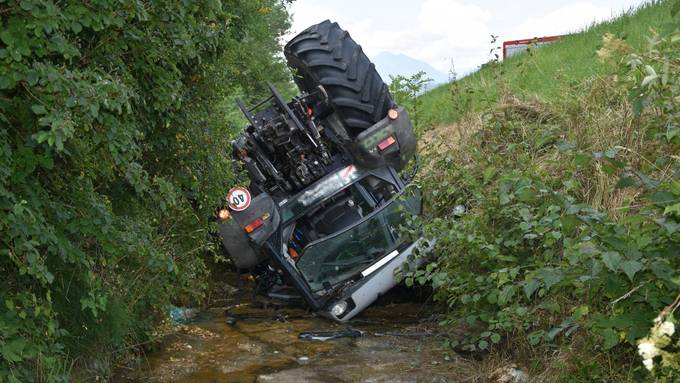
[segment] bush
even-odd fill
[[[427,87],[433,80],[427,76],[427,72],[420,71],[408,77],[401,75],[394,76],[390,75],[390,84],[389,89],[394,98],[395,102],[408,110],[415,128],[419,128],[420,124],[419,115],[422,102],[420,97]]]
[[[0,294],[0,381],[67,381],[72,360],[88,354],[105,361],[114,358],[120,351],[148,340],[167,303],[200,298],[207,274],[203,256],[213,248],[207,217],[218,207],[233,176],[229,158],[230,139],[236,115],[231,105],[234,94],[254,98],[263,89],[256,83],[265,78],[288,85],[288,74],[279,57],[278,37],[288,28],[288,17],[282,2],[276,0],[205,2],[72,1],[62,2],[25,0],[0,3],[0,168]]]
[[[658,312],[672,303],[680,291],[680,261],[677,256],[680,246],[680,167],[677,162],[679,117],[677,112],[680,66],[677,57],[679,39],[676,32],[668,36],[651,38],[649,50],[633,55],[610,58],[623,65],[620,72],[598,77],[564,90],[564,100],[547,104],[506,95],[499,105],[482,115],[477,126],[464,126],[462,137],[453,150],[427,148],[428,169],[419,180],[429,192],[429,220],[425,226],[428,238],[436,238],[433,258],[425,252],[426,266],[405,272],[406,283],[432,284],[436,300],[446,306],[448,314],[444,324],[466,327],[466,338],[450,341],[450,345],[470,351],[488,350],[507,340],[510,353],[533,362],[537,369],[544,368],[546,350],[581,341],[580,352],[589,351],[591,360],[614,357],[618,365],[633,362],[636,343],[645,336]],[[607,379],[632,378],[629,368],[610,372]],[[644,375],[641,364],[636,364],[637,379]]]

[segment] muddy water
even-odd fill
[[[352,328],[362,331],[362,336],[355,338],[343,338],[323,342],[298,339],[300,332],[344,330],[348,326],[336,324],[300,309],[291,307],[267,308],[257,302],[247,302],[226,307],[209,309],[198,316],[192,323],[176,326],[161,344],[160,350],[142,358],[136,367],[121,368],[114,381],[125,382],[192,382],[278,382],[446,382],[463,380],[467,364],[441,347],[441,338],[432,334],[437,330],[433,323],[422,320],[427,317],[421,305],[413,303],[395,304],[370,308],[351,322]],[[232,323],[227,319],[236,317],[236,322]]]

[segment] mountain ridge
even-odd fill
[[[383,81],[390,83],[390,76],[403,75],[401,76],[409,77],[421,71],[426,72],[428,77],[433,80],[429,87],[448,82],[448,75],[441,71],[433,67],[428,63],[400,53],[397,54],[383,51],[374,56],[372,60]]]

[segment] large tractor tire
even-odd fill
[[[329,101],[347,131],[354,136],[384,118],[394,103],[387,87],[376,70],[374,65],[363,52],[361,47],[350,36],[348,32],[340,28],[338,24],[326,20],[303,31],[286,44],[284,51],[288,64],[295,72],[295,82],[301,91],[312,92],[321,85],[327,93]]]

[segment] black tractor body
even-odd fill
[[[300,297],[310,308],[338,321],[348,321],[394,285],[394,270],[406,261],[419,239],[403,227],[420,213],[420,191],[401,174],[416,152],[416,138],[407,111],[393,102],[385,84],[359,46],[337,24],[326,21],[309,28],[291,40],[284,51],[301,94],[287,103],[271,84],[269,97],[249,107],[239,100],[238,104],[249,124],[233,142],[233,156],[247,171],[251,185],[233,189],[226,198],[230,208],[219,211],[221,241],[238,270],[250,270],[258,280],[259,290],[274,297]]]

